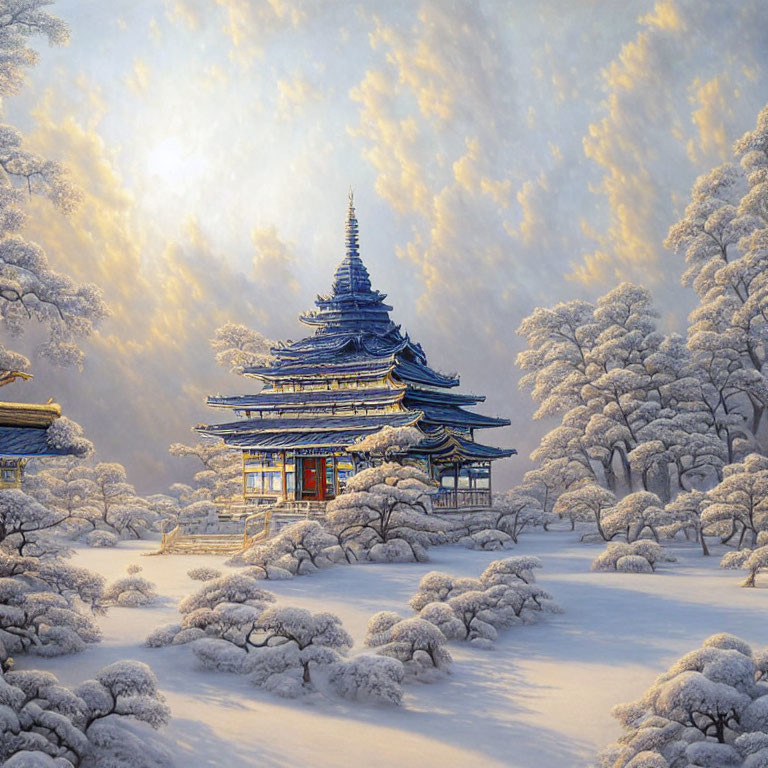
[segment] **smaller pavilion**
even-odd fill
[[[70,455],[70,450],[55,447],[48,442],[47,430],[61,415],[61,406],[51,401],[43,404],[12,402],[0,402],[0,489],[20,487],[25,466],[30,459]],[[0,387],[18,378],[29,379],[31,375],[9,372],[0,372]]]

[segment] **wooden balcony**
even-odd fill
[[[491,493],[489,489],[441,489],[432,498],[433,509],[442,510],[482,509],[491,507]]]

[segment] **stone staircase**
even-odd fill
[[[243,549],[243,534],[237,534],[187,534],[177,536],[163,550],[163,554],[204,554],[228,556],[232,556]]]

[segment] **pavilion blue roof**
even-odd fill
[[[390,357],[382,358],[353,358],[338,360],[330,359],[321,363],[307,364],[301,361],[261,367],[249,367],[244,369],[244,374],[267,380],[307,378],[321,378],[326,379],[334,377],[381,378],[394,369],[395,361]]]
[[[0,426],[0,456],[23,457],[61,456],[70,454],[67,449],[56,448],[47,442],[47,432],[46,428]]]
[[[452,406],[430,406],[424,405],[420,407],[424,414],[423,422],[444,425],[456,426],[466,428],[484,428],[508,426],[511,422],[507,419],[490,417]]]
[[[473,405],[486,400],[485,395],[480,395],[447,391],[425,390],[412,386],[408,386],[404,400],[405,405],[412,404],[419,408],[424,404],[433,405]]]
[[[378,388],[376,389],[341,389],[317,391],[283,392],[269,390],[253,395],[226,397],[217,396],[208,398],[207,403],[212,406],[254,411],[265,410],[280,410],[316,408],[348,407],[358,405],[384,406],[393,404],[403,399],[406,389]]]
[[[459,457],[465,460],[492,460],[517,454],[516,449],[502,449],[483,445],[454,434],[443,433],[427,439],[414,450],[419,453],[428,453],[435,459],[449,459],[455,457]]]
[[[213,436],[221,436],[235,434],[245,434],[261,432],[287,432],[338,431],[362,429],[374,431],[386,426],[396,427],[413,425],[421,418],[422,413],[418,411],[402,411],[391,413],[340,417],[266,418],[251,418],[217,425],[196,427],[197,431]]]

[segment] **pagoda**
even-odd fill
[[[361,465],[354,443],[383,427],[416,426],[424,435],[423,441],[409,451],[404,461],[418,465],[434,479],[438,490],[432,505],[442,509],[482,508],[491,504],[491,462],[517,452],[479,444],[474,438],[475,430],[510,425],[507,419],[484,416],[467,409],[485,400],[484,396],[456,392],[460,378],[431,369],[423,349],[391,321],[385,295],[373,289],[359,252],[358,224],[351,192],[346,227],[346,254],[335,273],[330,295],[317,296],[316,309],[300,316],[301,322],[314,329],[314,334],[299,341],[279,345],[272,350],[275,359],[267,366],[246,368],[244,374],[265,384],[258,394],[208,397],[208,406],[232,409],[239,418],[227,423],[196,427],[201,434],[223,439],[226,444],[243,451],[243,492],[246,503],[323,502],[341,493],[347,480]]]

